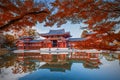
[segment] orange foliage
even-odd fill
[[[13,35],[7,34],[5,36],[6,41],[5,39],[5,44],[8,46],[12,47],[14,45],[15,37]]]
[[[11,28],[12,29],[21,29],[21,27],[31,26],[35,25],[37,21],[42,22],[44,21],[46,17],[49,13],[49,11],[47,7],[42,2],[38,4],[32,0],[27,1],[29,0],[22,1],[24,0],[1,0],[0,1],[0,3],[3,5],[0,5],[0,17],[1,15],[0,22],[0,30],[7,30]]]
[[[89,30],[93,30],[92,31],[97,33],[95,34],[91,34],[87,36],[91,37],[91,38],[85,41],[82,41],[78,43],[80,44],[75,43],[77,46],[78,47],[90,48],[95,48],[95,47],[99,49],[108,49],[115,50],[120,47],[120,46],[110,46],[109,43],[112,42],[117,39],[119,42],[120,40],[120,39],[118,35],[120,33],[115,33],[111,30],[115,27],[115,24],[120,23],[119,20],[114,20],[119,17],[120,17],[120,7],[119,9],[120,4],[119,0],[113,1],[95,0],[62,0],[58,0],[52,3],[57,5],[53,5],[53,9],[57,8],[59,10],[51,16],[50,17],[47,23],[52,23],[53,24],[54,22],[58,24],[59,27],[61,25],[65,22],[63,21],[69,20],[74,23],[81,23],[76,21],[77,20],[82,19],[82,23],[83,22],[88,25]],[[53,19],[55,15],[56,16],[55,20],[51,20],[52,17]],[[56,19],[57,18],[59,19]],[[100,41],[102,42],[99,42]],[[81,45],[83,46],[80,46]]]
[[[51,23],[54,25],[55,24],[53,23],[62,24],[61,25],[65,23],[63,22],[61,23],[61,20],[64,21],[69,20],[73,22],[74,23],[75,21],[81,19],[86,21],[83,21],[84,23],[89,24],[89,28],[91,29],[95,27],[92,26],[95,25],[99,23],[99,25],[103,26],[102,25],[104,24],[101,24],[112,18],[115,18],[120,16],[119,12],[120,14],[120,11],[118,5],[120,6],[120,2],[118,1],[119,2],[115,1],[113,2],[101,0],[94,1],[96,0],[64,0],[66,1],[62,0],[56,0],[56,1],[52,3],[53,8],[51,9],[54,10],[57,8],[57,12],[56,12],[50,16],[49,17],[47,22],[47,26],[49,26],[49,23],[51,27],[52,26]],[[51,20],[52,18],[56,20]],[[117,11],[115,12],[112,11]]]
[[[120,21],[118,20],[112,20],[110,19],[115,19],[119,17],[120,17],[120,1],[118,0],[111,1],[107,0],[55,0],[55,1],[51,3],[51,7],[48,7],[42,3],[41,2],[37,3],[38,5],[32,0],[25,0],[23,3],[22,0],[14,0],[14,3],[13,0],[0,0],[0,3],[4,5],[0,5],[0,17],[1,15],[0,22],[0,30],[9,29],[9,28],[13,28],[17,30],[21,29],[22,27],[31,26],[36,25],[34,24],[38,21],[41,22],[45,21],[46,23],[45,27],[46,26],[52,26],[56,23],[59,28],[63,23],[64,25],[67,21],[71,21],[73,23],[80,23],[80,21],[83,22],[88,25],[89,30],[91,30],[95,32],[98,32],[94,35],[88,35],[93,37],[92,38],[96,40],[99,40],[110,41],[107,39],[112,38],[111,35],[114,36],[118,35],[112,33],[112,29],[114,28],[115,24],[120,23]],[[101,35],[100,39],[96,36]],[[103,34],[110,34],[105,36]],[[117,37],[113,37],[115,38],[111,40],[113,40]],[[88,41],[89,42],[92,40]],[[102,39],[103,38],[105,39]]]
[[[0,29],[7,29],[8,26],[10,28],[14,26],[19,26],[19,28],[27,26],[31,26],[35,25],[36,21],[37,21],[41,22],[46,21],[46,26],[51,26],[57,23],[58,27],[59,26],[65,23],[66,23],[67,20],[71,20],[73,23],[78,20],[83,19],[81,20],[85,20],[85,23],[88,24],[90,29],[95,28],[92,26],[96,24],[103,25],[99,23],[101,22],[101,21],[110,19],[111,18],[118,17],[120,12],[119,7],[118,8],[120,2],[115,1],[113,2],[101,0],[66,0],[55,0],[52,4],[51,6],[52,8],[47,7],[42,3],[41,2],[37,3],[38,5],[32,0],[25,0],[24,2],[21,0],[13,0],[15,1],[9,0],[0,0],[1,4],[5,4],[0,6],[0,13],[1,11],[0,17],[1,15],[0,22]],[[49,13],[51,12],[52,14]],[[51,15],[48,15],[49,14]]]

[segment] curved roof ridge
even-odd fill
[[[70,37],[70,32],[65,32],[65,29],[59,29],[57,30],[51,30],[47,33],[41,34],[41,36],[45,36],[58,35],[68,35],[66,36]]]
[[[63,29],[60,29],[56,30],[51,30],[47,33],[50,34],[54,34],[65,33],[65,30]]]
[[[65,32],[65,30],[63,29],[58,29],[56,30],[50,30],[49,33],[52,32],[57,32],[58,31]]]

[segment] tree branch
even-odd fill
[[[48,14],[48,11],[39,11],[37,12],[30,12],[23,15],[14,19],[9,21],[9,22],[6,23],[8,24],[5,24],[1,26],[0,25],[0,30],[3,30],[9,27],[10,25],[15,23],[16,22],[17,22],[22,19],[27,15],[34,14],[34,15],[44,13]]]

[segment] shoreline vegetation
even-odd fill
[[[4,48],[0,48],[0,56],[6,54],[10,52],[8,49]]]

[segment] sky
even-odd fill
[[[66,32],[70,32],[71,36],[74,38],[80,38],[81,34],[83,30],[80,29],[80,26],[85,27],[83,26],[87,26],[82,23],[76,24],[71,24],[71,22],[67,22],[66,24],[61,25],[60,29],[59,27],[58,29],[56,25],[55,25],[51,27],[46,27],[45,28],[44,23],[38,23],[36,24],[36,28],[37,32],[42,33],[48,33],[50,29],[51,30],[56,30],[61,29],[65,29]],[[50,2],[54,2],[54,0],[46,0],[44,1],[48,3],[46,4],[50,7],[51,7]],[[40,0],[35,0],[38,1]],[[42,1],[43,0],[41,0],[41,1]]]
[[[61,25],[60,29],[59,27],[58,29],[56,25],[55,25],[51,27],[46,27],[45,28],[44,23],[38,23],[36,24],[36,28],[37,32],[42,33],[48,33],[50,29],[51,30],[56,30],[61,29],[65,29],[66,32],[70,32],[71,36],[74,38],[80,38],[81,36],[81,34],[83,30],[80,29],[80,25],[81,27],[88,26],[82,23],[76,24],[71,24],[71,22],[67,22],[66,24]],[[54,2],[56,0],[46,0],[44,1],[48,3],[46,4],[50,7],[51,7],[50,2]],[[35,0],[38,1],[40,0]],[[41,1],[42,1],[43,0],[41,0]]]
[[[71,32],[70,33],[73,38],[80,38],[81,34],[83,30],[80,29],[80,26],[84,27],[85,25],[83,23],[77,24],[71,24],[70,22],[66,22],[68,23],[61,25],[60,29],[59,27],[58,29],[56,25],[55,25],[52,27],[46,27],[45,28],[44,23],[38,23],[36,24],[36,28],[37,32],[42,33],[48,33],[50,29],[51,30],[54,30],[63,29],[67,32]]]

